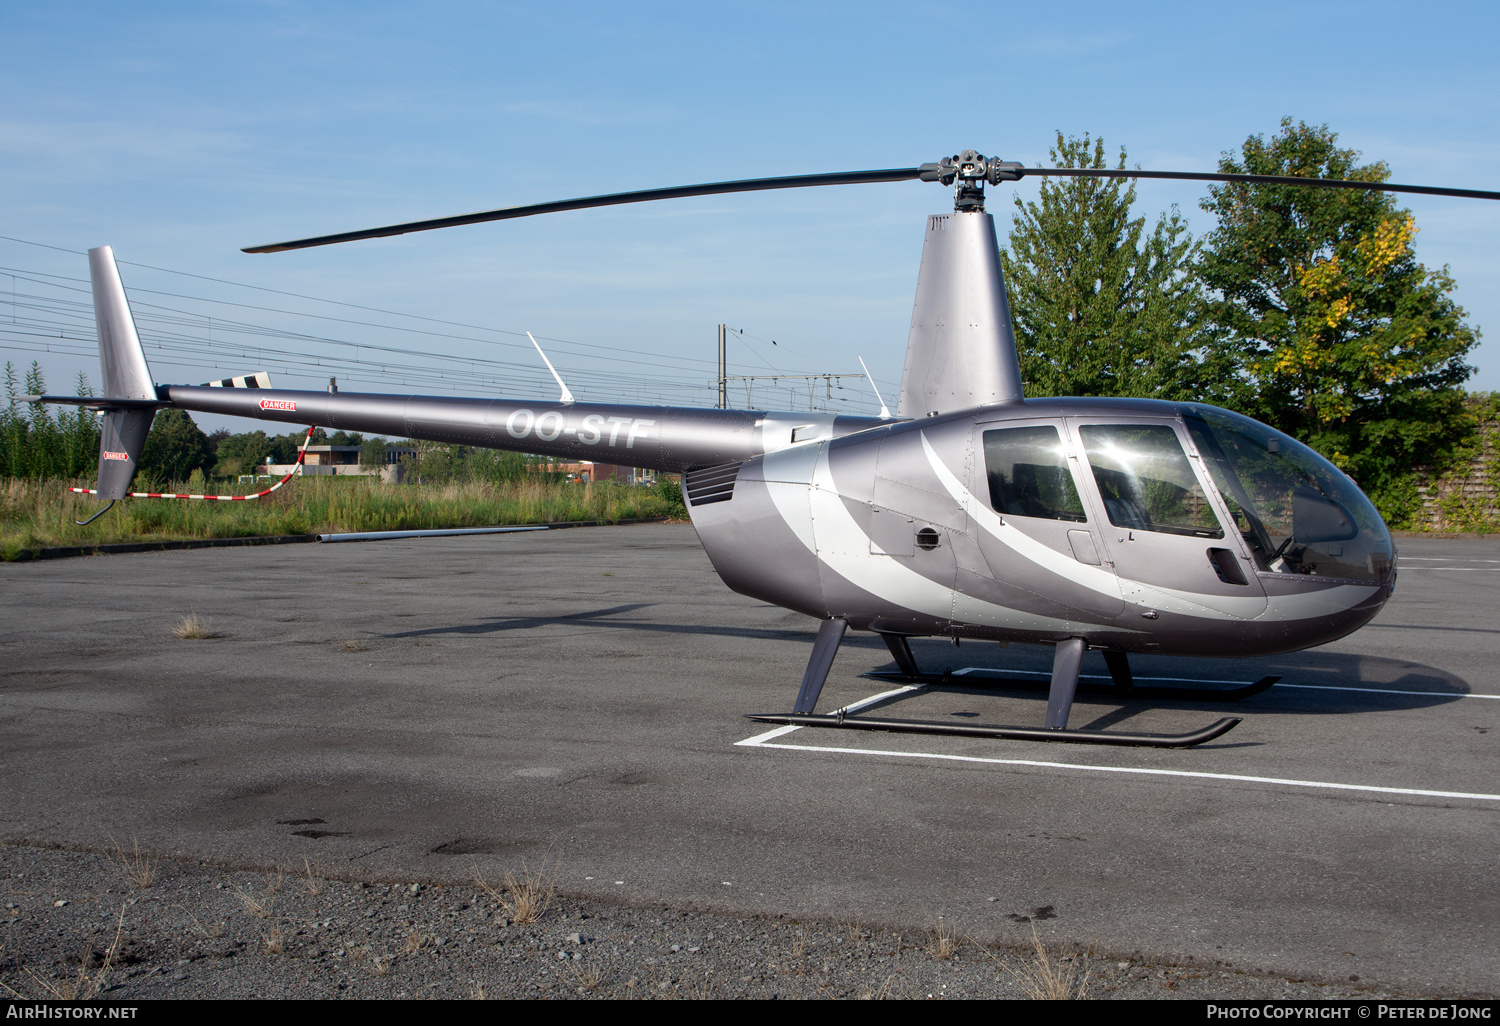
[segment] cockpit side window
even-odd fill
[[[983,434],[983,445],[992,507],[1001,514],[1084,523],[1086,519],[1082,503],[1070,472],[1058,429],[1050,425],[987,430]]]
[[[1083,425],[1079,430],[1109,520],[1114,526],[1135,530],[1211,538],[1224,538],[1224,532],[1173,428],[1163,424],[1123,424],[1119,425]]]

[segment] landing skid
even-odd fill
[[[1131,733],[1008,726],[961,725],[941,722],[810,714],[751,714],[746,717],[754,721],[798,726],[1003,739],[1138,747],[1183,748],[1198,745],[1222,736],[1242,721],[1240,717],[1225,717],[1198,731],[1179,734]]]
[[[1225,717],[1198,731],[1180,734],[1131,733],[1067,729],[1067,723],[1077,689],[1125,698],[1236,701],[1264,691],[1281,678],[1267,677],[1248,685],[1223,690],[1135,685],[1125,653],[1104,652],[1113,685],[1101,686],[1080,682],[1080,669],[1087,642],[1079,637],[1057,642],[1050,682],[1000,677],[921,673],[905,636],[881,634],[899,668],[896,673],[871,673],[866,676],[938,689],[977,688],[1047,690],[1048,702],[1044,727],[965,725],[942,722],[815,714],[816,703],[847,628],[845,620],[834,618],[821,622],[794,708],[791,714],[749,714],[751,720],[794,726],[1122,746],[1180,748],[1198,745],[1222,736],[1242,721],[1238,717]]]
[[[1076,693],[1108,695],[1123,699],[1180,700],[1211,702],[1235,702],[1262,693],[1281,680],[1281,676],[1268,676],[1248,684],[1231,688],[1197,687],[1178,687],[1136,684],[1126,689],[1111,683],[1097,683],[1080,679]],[[935,689],[954,688],[1000,690],[1049,691],[1050,681],[979,674],[918,674],[914,676],[897,671],[873,671],[862,675],[868,678],[882,681],[923,685]]]

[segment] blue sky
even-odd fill
[[[347,388],[551,395],[545,372],[519,331],[536,332],[579,398],[708,400],[717,322],[745,329],[730,348],[734,374],[856,372],[862,354],[892,401],[900,372],[926,214],[950,208],[946,189],[912,182],[701,199],[581,212],[277,255],[245,256],[238,247],[313,234],[579,195],[735,178],[913,165],[965,149],[1041,164],[1057,131],[1098,134],[1144,168],[1208,170],[1252,133],[1274,133],[1283,115],[1330,127],[1401,182],[1496,189],[1500,107],[1494,9],[1475,3],[1049,4],[513,3],[58,3],[0,8],[0,235],[72,250],[112,244],[148,336],[176,338],[172,351],[148,352],[159,380],[193,381],[266,368],[283,384],[314,388],[327,377],[309,361],[357,356],[370,374],[342,366]],[[1422,261],[1450,267],[1471,324],[1494,335],[1475,352],[1472,388],[1500,390],[1500,204],[1412,197]],[[87,268],[81,256],[0,239],[0,294],[10,285],[17,319],[56,317]],[[1149,217],[1176,203],[1199,234],[1211,228],[1197,186],[1141,184],[1138,209]],[[153,267],[471,326],[462,329],[190,278]],[[5,350],[18,364],[41,358],[55,390],[93,359]],[[1011,209],[1006,188],[989,199],[1003,239]],[[848,385],[846,409],[870,413],[874,401]],[[199,358],[191,345],[195,332],[214,342]]]

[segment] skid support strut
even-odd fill
[[[1102,653],[1114,685],[1123,694],[1131,694],[1134,689],[1134,683],[1126,652],[1106,650]]]
[[[892,655],[900,673],[908,678],[915,679],[919,678],[921,674],[912,652],[906,636],[897,634],[881,633],[882,638]]]
[[[1065,730],[1077,687],[1086,641],[1081,638],[1069,638],[1056,644],[1045,725],[1050,730]]]
[[[847,621],[835,618],[821,622],[815,638],[812,651],[794,708],[794,714],[803,715],[812,714],[836,654],[847,629]]]

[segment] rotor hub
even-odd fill
[[[920,179],[955,186],[955,212],[984,212],[984,186],[986,182],[998,185],[1001,181],[1018,181],[1024,174],[1023,166],[1018,162],[989,158],[973,150],[966,150],[959,154],[920,166]]]

